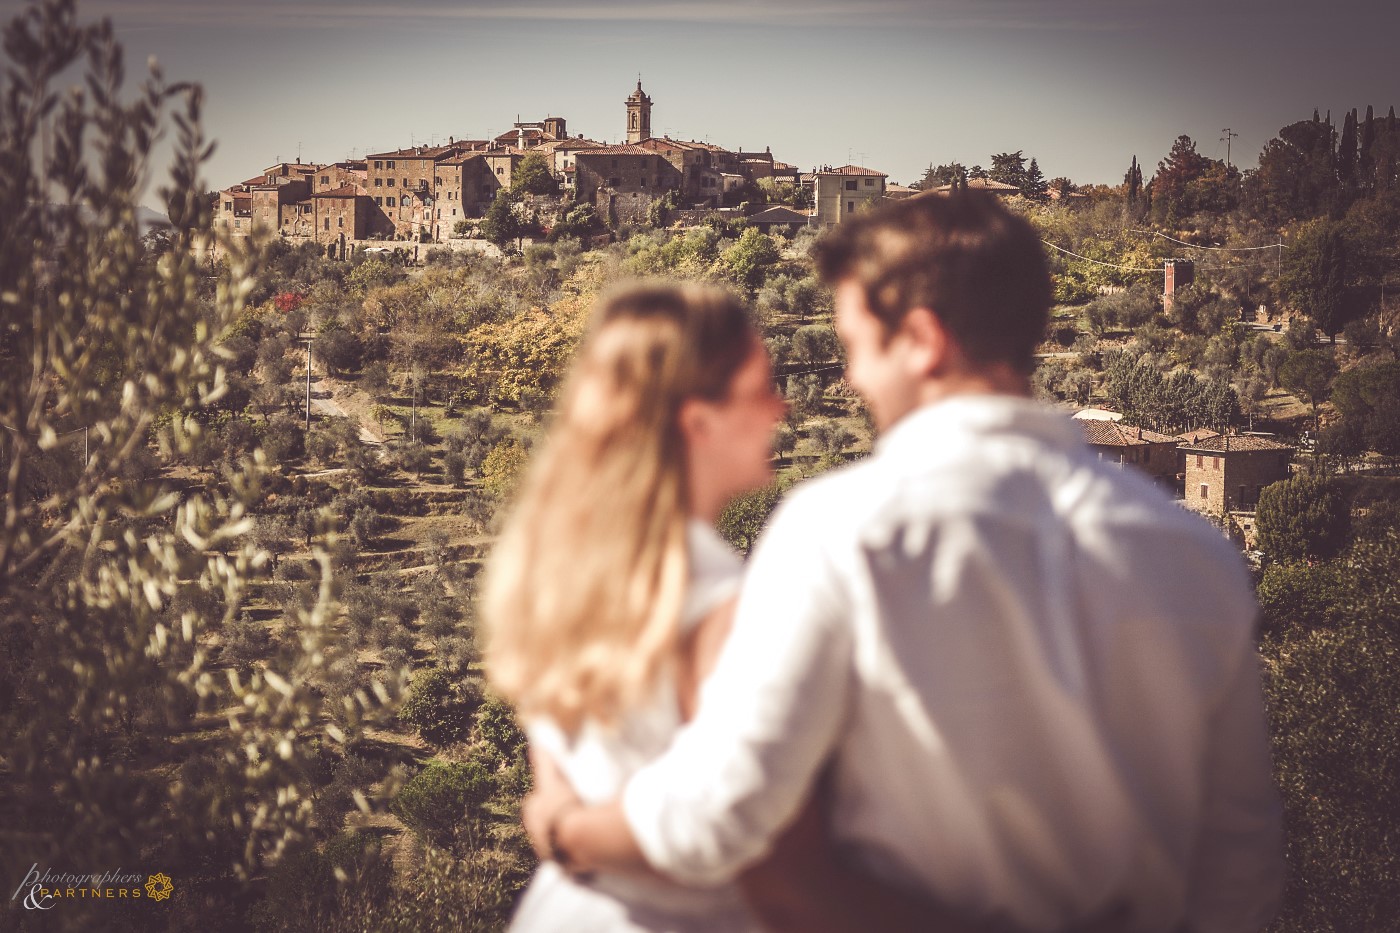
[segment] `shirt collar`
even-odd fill
[[[687,543],[692,564],[692,575],[728,572],[742,565],[742,561],[731,545],[721,537],[712,525],[699,519],[692,518],[687,521]]]
[[[903,417],[878,440],[875,450],[882,454],[894,452],[947,437],[1007,433],[1033,436],[1053,446],[1067,449],[1084,445],[1082,431],[1069,416],[1060,410],[1030,398],[1003,394],[981,393],[955,395],[916,409]]]

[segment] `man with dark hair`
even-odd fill
[[[1273,915],[1282,881],[1280,808],[1272,782],[1253,632],[1256,608],[1241,558],[1212,527],[1166,498],[1147,478],[1098,462],[1070,419],[1029,399],[1033,352],[1045,327],[1052,291],[1038,239],[1029,224],[986,195],[964,192],[911,199],[846,222],[818,247],[818,264],[835,291],[837,329],[847,349],[847,378],[865,399],[882,434],[871,457],[802,484],[781,505],[755,549],[728,641],[701,695],[700,709],[666,754],[636,773],[617,805],[579,807],[545,776],[526,821],[578,867],[617,867],[640,861],[679,880],[704,885],[733,877],[768,851],[829,767],[831,833],[856,865],[969,917],[1035,931],[1069,928],[1116,906],[1124,911],[1119,929],[1137,931],[1258,931]]]

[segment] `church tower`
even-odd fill
[[[651,137],[650,122],[652,99],[643,91],[640,76],[635,90],[625,101],[627,112],[627,144],[636,144]]]

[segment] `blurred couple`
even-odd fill
[[[764,344],[743,306],[722,291],[639,285],[602,302],[487,573],[488,674],[526,724],[537,779],[523,817],[543,861],[513,920],[516,931],[979,930],[1257,931],[1269,922],[1282,887],[1281,822],[1272,778],[1253,634],[1255,608],[1245,569],[1226,539],[1133,472],[1098,462],[1069,418],[1029,398],[1035,350],[1046,327],[1052,291],[1039,239],[1029,224],[988,196],[965,192],[907,200],[843,222],[818,243],[814,259],[833,293],[848,382],[864,399],[880,435],[870,456],[801,484],[784,497],[745,565],[714,530],[726,502],[771,480],[771,433],[785,413]]]

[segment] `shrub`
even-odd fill
[[[517,724],[512,707],[502,699],[493,695],[488,695],[477,710],[475,723],[477,738],[486,743],[508,761],[514,759],[522,753],[526,742],[526,737]]]
[[[528,457],[524,448],[519,441],[511,438],[502,442],[492,449],[483,462],[481,468],[482,487],[498,500],[508,499],[513,492],[526,466]]]
[[[1260,549],[1276,560],[1295,560],[1307,558],[1327,558],[1337,555],[1346,542],[1350,521],[1348,504],[1341,484],[1326,476],[1300,475],[1268,486],[1261,491],[1257,507],[1258,544]]]
[[[731,545],[746,554],[753,545],[772,511],[777,505],[785,488],[780,484],[774,484],[737,497],[726,506],[717,523],[718,531]]]
[[[1330,628],[1346,621],[1349,613],[1341,598],[1346,580],[1340,569],[1333,563],[1288,562],[1273,564],[1266,568],[1257,586],[1262,621],[1266,629],[1272,630],[1292,625],[1305,629]]]
[[[407,698],[399,712],[399,718],[425,740],[435,745],[442,745],[465,740],[471,732],[473,715],[482,702],[482,691],[475,681],[456,677],[439,666],[419,673],[414,679]]]
[[[426,842],[445,847],[452,844],[457,827],[496,792],[496,783],[488,765],[477,758],[469,758],[465,763],[433,761],[404,785],[391,807],[392,812]]]

